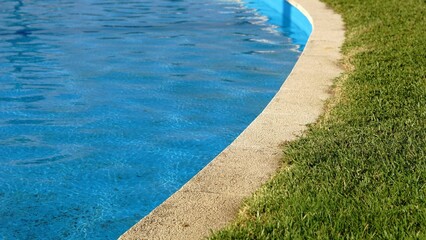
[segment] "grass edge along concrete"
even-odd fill
[[[347,29],[346,40],[343,49],[346,73],[336,80],[333,88],[334,96],[327,104],[325,112],[317,122],[311,126],[301,139],[285,144],[283,161],[284,166],[277,175],[244,203],[236,220],[223,230],[213,233],[210,239],[303,239],[307,238],[326,239],[426,239],[426,47],[426,3],[416,0],[398,1],[394,0],[378,1],[371,0],[361,1],[325,0],[332,8],[343,16]]]

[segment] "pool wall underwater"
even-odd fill
[[[286,2],[278,0],[262,0],[284,15],[285,14],[310,36],[302,54],[292,71],[278,92],[259,116],[221,153],[178,191],[120,237],[120,239],[199,239],[208,235],[210,231],[222,228],[236,216],[242,200],[249,196],[273,175],[280,166],[280,160],[282,156],[281,144],[296,139],[306,129],[306,125],[315,122],[323,110],[324,101],[329,97],[332,80],[341,74],[342,70],[339,65],[340,53],[340,48],[344,40],[344,27],[341,17],[328,8],[318,0],[294,0]]]

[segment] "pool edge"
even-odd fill
[[[280,166],[281,150],[280,145],[284,142],[293,140],[305,130],[307,124],[315,122],[323,110],[323,103],[329,96],[329,90],[333,81],[342,71],[338,64],[340,57],[340,48],[344,40],[344,27],[341,17],[317,0],[288,0],[288,2],[300,10],[312,22],[312,32],[302,54],[288,77],[275,96],[263,111],[229,146],[178,191],[122,235],[119,239],[199,239],[208,235],[211,230],[219,229],[224,226],[235,217],[244,198],[249,196],[273,175]]]

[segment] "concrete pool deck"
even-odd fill
[[[344,40],[344,27],[341,17],[317,0],[293,0],[288,1],[307,16],[313,25],[313,30],[304,51],[290,74],[278,92],[260,115],[241,133],[239,137],[202,170],[179,190],[139,222],[122,235],[119,239],[200,239],[209,235],[210,231],[220,229],[234,219],[244,198],[248,197],[253,193],[275,173],[279,167],[282,154],[281,144],[295,139],[306,129],[306,125],[315,122],[323,110],[324,101],[330,96],[329,90],[334,80],[343,70],[339,67],[340,53],[340,48]]]

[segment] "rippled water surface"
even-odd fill
[[[0,0],[0,239],[115,239],[180,187],[227,146],[263,109],[278,89],[296,61],[303,46],[297,45],[297,30],[275,19],[273,11],[265,6],[228,0],[145,0],[123,1],[101,0],[56,0],[36,1]],[[252,7],[262,9],[271,19]]]

